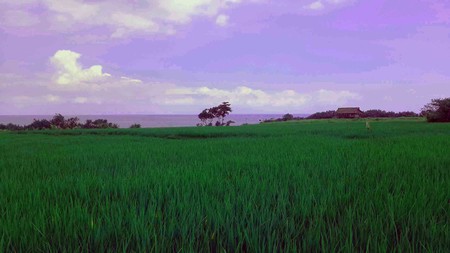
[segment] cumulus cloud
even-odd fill
[[[51,62],[57,69],[56,83],[60,85],[74,85],[84,82],[100,81],[103,78],[111,76],[111,75],[107,73],[103,73],[102,66],[98,65],[94,65],[86,69],[81,68],[83,67],[78,62],[78,60],[81,56],[81,54],[68,50],[58,50],[51,58]]]
[[[103,71],[103,66],[99,65],[94,65],[87,68],[84,68],[80,62],[82,54],[69,50],[58,50],[50,59],[50,61],[55,68],[56,72],[54,75],[53,80],[49,85],[50,89],[55,90],[77,92],[83,91],[88,92],[100,92],[104,93],[109,90],[126,89],[131,89],[142,84],[142,80],[137,79],[124,76],[117,77]]]

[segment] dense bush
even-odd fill
[[[431,102],[424,106],[424,107],[421,114],[426,117],[428,122],[450,122],[450,98],[446,98],[444,99],[433,99],[432,102]]]
[[[130,128],[141,128],[141,125],[136,123],[132,125],[131,124]]]

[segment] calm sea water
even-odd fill
[[[197,115],[76,115],[82,123],[88,119],[106,119],[110,122],[118,124],[122,128],[127,128],[133,124],[141,124],[142,127],[150,128],[167,127],[175,127],[196,126],[196,124],[200,122]],[[280,114],[251,114],[247,115],[240,114],[230,115],[226,117],[226,121],[231,120],[235,121],[234,127],[244,124],[258,124],[261,120],[273,118],[279,118],[283,116]],[[11,123],[21,125],[27,125],[33,122],[33,119],[46,119],[50,120],[54,115],[0,115],[0,123],[3,124]],[[303,117],[307,115],[293,115],[297,117]],[[75,116],[73,115],[67,115],[66,118]]]

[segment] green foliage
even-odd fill
[[[366,132],[364,120],[335,120],[323,121],[305,120],[227,128],[114,129],[87,129],[0,132],[0,252],[296,252],[450,252],[449,207],[450,185],[449,124],[426,124],[418,120],[384,120],[371,122],[374,131]]]
[[[450,98],[446,98],[444,99],[433,99],[432,102],[424,106],[422,110],[422,115],[426,116],[429,123],[430,122],[450,122]]]

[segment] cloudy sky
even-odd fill
[[[432,98],[450,97],[450,1],[439,0],[142,0],[0,0],[0,114],[146,114],[190,114],[225,101],[230,101],[235,113],[311,113],[317,111],[335,109],[339,106],[359,106],[364,110],[375,108],[398,111],[407,110],[417,111]]]

